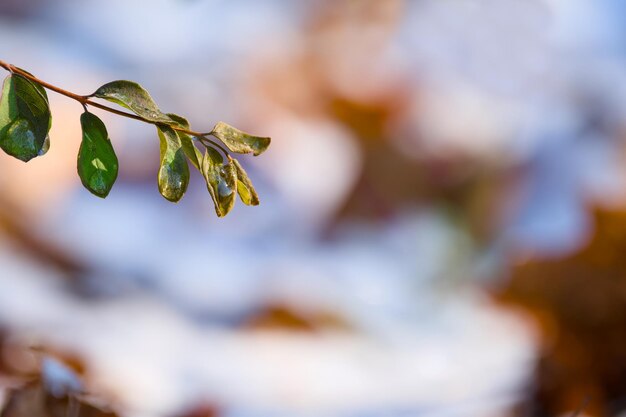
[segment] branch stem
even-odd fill
[[[91,106],[124,117],[140,121],[148,124],[157,125],[161,123],[151,121],[137,115],[116,109],[91,100],[89,96],[82,96],[66,90],[46,82],[11,64],[0,60],[0,66],[11,73],[16,74],[42,86],[47,89],[77,101],[84,106]],[[187,129],[174,125],[168,125],[174,130],[204,139],[220,149],[223,152],[228,156],[228,151],[218,144],[205,137],[213,133],[202,133]]]

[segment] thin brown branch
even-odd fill
[[[10,72],[21,76],[33,82],[38,84],[47,89],[77,101],[84,106],[92,106],[111,113],[124,117],[140,121],[148,124],[157,125],[162,125],[162,123],[151,121],[137,115],[116,109],[91,100],[88,96],[84,96],[76,94],[44,81],[13,65],[0,60],[0,66]],[[218,148],[228,156],[228,152],[223,146],[205,137],[212,134],[212,132],[206,133],[197,132],[174,125],[169,125],[171,129],[197,137],[203,138],[210,143]]]

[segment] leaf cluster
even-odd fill
[[[106,100],[130,110],[134,115],[115,111],[156,126],[160,147],[160,162],[157,177],[158,189],[162,196],[172,202],[178,202],[184,195],[188,187],[190,175],[190,164],[203,175],[218,217],[226,216],[234,205],[237,193],[245,205],[259,205],[259,199],[250,179],[241,165],[230,153],[261,155],[270,145],[270,138],[250,135],[222,122],[217,123],[210,133],[198,134],[190,129],[189,123],[184,117],[171,113],[162,112],[147,91],[136,82],[121,80],[105,84],[88,96],[69,95],[82,103],[86,111],[81,116],[82,139],[77,158],[77,171],[84,187],[98,197],[105,198],[111,190],[117,178],[119,166],[117,157],[103,121],[88,110],[88,105],[96,105],[92,98]],[[30,73],[17,68],[4,80],[0,102],[0,147],[8,154],[25,162],[46,153],[50,145],[49,133],[52,119],[47,95],[45,90]]]

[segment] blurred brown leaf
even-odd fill
[[[515,267],[511,281],[497,296],[506,303],[520,306],[531,314],[540,326],[543,338],[543,356],[537,368],[537,387],[532,400],[537,415],[555,415],[576,409],[585,397],[590,397],[590,404],[585,410],[586,415],[601,416],[615,415],[626,408],[626,305],[626,263],[623,258],[626,251],[626,211],[616,211],[597,209],[595,213],[595,234],[585,247],[576,253],[561,259],[533,259]]]
[[[290,306],[279,304],[269,304],[260,309],[243,323],[243,328],[258,330],[275,330],[279,329],[292,331],[313,332],[329,329],[340,330],[345,330],[350,328],[349,324],[335,312],[323,310],[312,311],[303,311]]]

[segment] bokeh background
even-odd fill
[[[558,416],[580,409],[589,416],[626,415],[626,359],[626,11],[622,0],[56,0],[1,0],[0,5],[0,59],[29,70],[42,79],[83,95],[115,79],[131,79],[147,88],[164,111],[186,115],[195,130],[207,131],[219,120],[274,140],[262,157],[241,159],[261,195],[259,208],[238,205],[226,219],[217,219],[201,175],[194,175],[185,198],[176,206],[162,199],[157,191],[158,145],[155,127],[94,110],[106,123],[120,161],[120,178],[107,200],[100,200],[83,189],[76,173],[82,106],[64,97],[49,92],[53,118],[50,153],[26,164],[0,154],[0,384],[4,403],[23,382],[40,374],[64,384],[71,368],[100,402],[123,416],[271,417]]]

